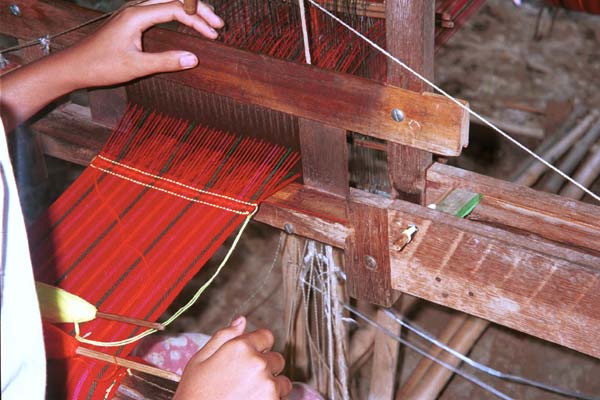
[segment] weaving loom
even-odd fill
[[[289,173],[299,156],[284,148],[202,127],[189,125],[183,121],[154,114],[132,106],[125,114],[102,151],[82,174],[31,229],[32,260],[37,280],[58,286],[84,298],[100,309],[149,321],[157,320],[186,284],[191,279],[237,227],[255,211],[261,201],[297,177]],[[120,371],[112,377],[106,363],[81,358],[68,361],[68,376],[64,396],[70,398],[104,398],[108,387],[116,388],[112,381],[123,375]],[[110,342],[123,340],[139,333],[139,328],[121,323],[96,320],[82,326],[82,334],[89,340]],[[127,356],[135,344],[104,350],[118,356]]]
[[[449,100],[426,92],[430,87],[392,62],[308,3],[309,46],[314,66],[300,65],[305,59],[297,2],[219,1],[211,2],[228,25],[218,44],[192,38],[187,28],[175,32],[155,28],[146,34],[144,46],[149,51],[161,51],[177,46],[201,55],[198,69],[143,79],[120,88],[90,92],[91,117],[60,110],[36,125],[46,153],[85,165],[100,149],[105,125],[114,125],[128,102],[221,130],[260,138],[294,150],[288,154],[278,146],[287,163],[270,181],[270,187],[262,190],[252,178],[246,181],[225,177],[213,191],[250,203],[264,202],[254,219],[296,235],[331,245],[343,261],[347,289],[352,297],[389,307],[404,292],[600,357],[597,341],[599,290],[600,208],[565,199],[432,162],[432,154],[457,157],[468,142],[468,113]],[[359,31],[429,79],[432,75],[433,52],[484,1],[388,1],[384,3],[348,1],[321,2]],[[167,152],[155,160],[134,154],[126,162],[119,156],[125,145],[112,140],[86,171],[83,183],[71,188],[49,212],[49,219],[59,218],[84,193],[98,200],[89,215],[104,215],[103,225],[93,222],[93,232],[101,234],[113,224],[100,260],[111,267],[115,261],[150,270],[159,250],[131,252],[129,240],[119,240],[125,232],[144,232],[129,215],[157,212],[150,199],[174,197],[165,193],[145,193],[144,206],[122,216],[132,198],[148,190],[134,182],[122,198],[117,190],[106,193],[107,186],[126,187],[122,177],[104,174],[98,167],[130,177],[132,165],[159,177]],[[177,198],[172,212],[189,206],[185,224],[209,243],[207,251],[180,280],[168,275],[176,289],[151,296],[156,308],[139,305],[151,284],[139,289],[128,305],[131,315],[155,321],[174,294],[246,216]],[[59,32],[98,15],[55,0],[51,5],[27,0],[19,2],[24,16],[36,24],[21,24],[7,15],[6,1],[2,0],[2,17],[12,23],[1,29],[24,40],[32,40],[48,32]],[[459,187],[484,195],[471,220],[464,220],[422,206],[439,203]],[[82,294],[86,287],[78,287],[80,277],[67,266],[55,271],[45,266],[39,278]],[[113,340],[133,335],[136,329],[111,322],[114,332],[88,325],[94,339]],[[371,171],[348,171],[349,165],[365,165],[357,156],[384,163],[386,182],[370,181]],[[117,297],[106,282],[89,299],[109,313]],[[197,178],[184,169],[172,172],[177,179],[196,188],[215,183],[202,170]],[[110,386],[99,375],[113,377],[108,367],[93,363],[95,377],[87,377],[86,385]],[[303,183],[295,182],[275,192],[294,177],[289,172],[299,149],[302,156]],[[220,197],[216,204],[249,214],[255,207]],[[93,28],[87,27],[75,34],[56,37],[54,47],[67,46]],[[222,231],[204,229],[190,215],[206,220],[208,215],[218,218]],[[398,249],[406,227],[420,227],[414,241]],[[56,130],[63,120],[80,123],[77,135]],[[66,263],[77,258],[68,242],[57,250]],[[116,130],[132,131],[129,125],[138,109],[130,109]],[[50,242],[37,248],[34,261],[42,262],[54,245]],[[131,287],[139,275],[128,274],[118,286]],[[79,230],[63,233],[72,239],[87,226],[71,217]],[[206,157],[202,152],[189,151],[190,165]],[[185,197],[205,200],[214,195],[190,193],[186,187]],[[186,268],[198,255],[189,252],[179,268]],[[44,229],[35,229],[32,244],[44,238]],[[261,175],[261,180],[276,168],[272,162]],[[182,227],[184,238],[200,240]],[[171,247],[186,245],[175,238]],[[147,184],[148,176],[144,175],[135,179]],[[69,148],[85,149],[84,156]],[[126,259],[117,260],[117,254],[127,253]],[[27,60],[41,56],[32,51]],[[100,268],[95,268],[92,276],[100,276]],[[162,188],[173,190],[168,180]],[[187,133],[182,125],[178,135]]]

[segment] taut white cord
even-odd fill
[[[312,63],[311,58],[310,51],[310,47],[308,35],[308,29],[307,25],[305,7],[304,0],[298,0],[300,11],[301,22],[303,38],[304,46],[304,52],[307,65]]]
[[[520,376],[505,373],[480,363],[451,348],[428,333],[421,328],[417,328],[389,309],[385,309],[384,313],[391,318],[397,323],[411,331],[427,341],[449,353],[472,367],[477,369],[492,376],[502,379],[528,385],[551,392],[574,398],[586,400],[598,400],[598,398],[587,396],[575,391],[568,390],[536,381]]]
[[[573,184],[600,203],[600,197],[547,161],[493,124],[476,112],[467,107],[445,91],[426,78],[368,38],[342,20],[334,14],[313,0],[307,0],[313,5],[355,34],[390,59],[417,77],[464,110],[498,133],[524,151]]]

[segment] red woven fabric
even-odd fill
[[[299,156],[282,147],[201,127],[193,127],[187,122],[154,114],[130,107],[100,155],[34,225],[30,231],[30,244],[36,279],[65,289],[89,301],[102,311],[156,321],[183,288],[254,208],[251,204],[259,202],[296,177],[289,173]],[[101,399],[118,376],[116,369],[101,362],[76,357],[65,361],[67,375],[60,390],[67,399]],[[117,341],[140,333],[141,329],[127,324],[103,320],[95,320],[82,325],[82,335],[90,333],[89,339],[104,341]],[[117,348],[101,348],[97,350],[126,357],[134,345]],[[64,331],[72,333],[72,326],[63,326]]]
[[[586,12],[594,14],[600,14],[600,1],[596,0],[545,0],[550,4],[558,7],[562,7],[573,10],[577,11]]]

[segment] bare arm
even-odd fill
[[[223,21],[205,4],[199,2],[197,15],[187,15],[179,1],[151,0],[141,5],[127,8],[114,16],[98,31],[78,44],[7,74],[0,78],[0,112],[7,132],[33,115],[53,100],[74,90],[89,87],[113,85],[151,74],[192,68],[197,65],[197,56],[185,51],[176,50],[160,53],[144,53],[142,47],[142,33],[155,24],[176,20],[195,29],[212,40],[218,36],[214,28],[223,27]]]

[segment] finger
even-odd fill
[[[141,76],[164,72],[171,72],[178,71],[195,67],[197,65],[198,61],[197,57],[192,53],[184,51],[165,51],[167,52],[155,53],[140,53],[138,66]]]
[[[283,375],[279,375],[279,376],[274,377],[275,382],[279,392],[279,397],[282,398],[288,396],[292,389],[292,385],[291,381],[287,377]]]
[[[201,17],[211,26],[215,28],[220,28],[224,26],[224,21],[220,17],[215,14],[213,7],[201,1],[197,1],[197,14]],[[172,2],[175,0],[147,0],[139,5],[146,6],[158,4],[162,4]],[[183,4],[183,0],[176,0],[180,3]]]
[[[224,21],[218,16],[214,12],[213,8],[209,5],[201,1],[198,1],[197,13],[214,28],[220,28],[224,26]]]
[[[271,331],[264,329],[260,329],[258,330],[244,335],[244,337],[251,346],[259,352],[262,353],[268,351],[270,351],[274,343],[274,337]]]
[[[217,331],[199,352],[194,357],[194,362],[202,362],[210,357],[226,343],[231,340],[242,335],[246,327],[246,319],[243,317],[239,317],[231,323],[229,327]]]
[[[214,39],[218,37],[218,33],[202,18],[198,14],[190,15],[186,14],[180,1],[171,1],[167,3],[154,4],[141,7],[131,7],[125,10],[129,15],[130,20],[128,26],[137,31],[144,31],[155,25],[176,20],[181,23],[194,29],[206,37]]]
[[[263,354],[263,358],[266,360],[269,371],[275,376],[280,374],[283,370],[285,366],[285,360],[283,356],[279,353],[275,352],[268,352]]]

